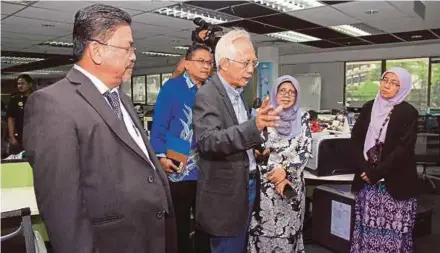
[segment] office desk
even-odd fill
[[[28,207],[31,209],[31,215],[36,216],[34,215],[39,215],[39,212],[33,187],[20,187],[16,188],[7,188],[1,189],[1,212],[4,212],[23,208]]]
[[[355,174],[345,174],[330,176],[324,176],[320,177],[316,176],[308,171],[309,170],[304,170],[304,178],[306,179],[313,180],[326,181],[345,182],[349,182],[353,181],[354,175]]]

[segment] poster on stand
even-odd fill
[[[267,96],[269,95],[272,85],[273,77],[272,79],[273,71],[273,63],[271,62],[261,62],[258,66],[258,94],[257,94],[260,99],[262,99]]]

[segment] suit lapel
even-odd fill
[[[217,75],[217,73],[214,77],[213,75],[213,84],[215,85],[219,92],[222,96],[223,101],[228,111],[232,118],[235,125],[238,125],[238,120],[231,102],[229,97],[221,81]]]
[[[148,162],[148,159],[139,147],[134,141],[129,134],[123,121],[119,120],[115,115],[103,96],[99,92],[91,81],[91,80],[75,69],[73,69],[68,73],[67,77],[72,83],[79,84],[77,88],[77,92],[90,104],[114,133],[131,149],[145,160]]]

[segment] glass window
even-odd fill
[[[440,109],[440,58],[434,58],[433,60],[432,58],[431,73],[431,80],[430,99],[430,107],[436,109]]]
[[[145,80],[145,76],[137,76],[133,77],[133,99],[132,99],[134,104],[137,103],[144,104],[146,103],[145,94],[146,94],[145,89],[146,84]]]
[[[420,111],[425,111],[427,108],[428,86],[428,72],[429,58],[416,58],[412,59],[386,60],[386,68],[388,69],[392,67],[400,67],[404,68],[409,71],[412,75],[412,83],[413,87],[406,101],[410,103]]]
[[[161,79],[160,74],[156,74],[152,75],[147,75],[147,105],[154,105],[156,102],[157,96],[159,92],[161,86],[160,77]]]
[[[169,79],[171,78],[172,74],[173,73],[163,73],[162,76],[162,85]]]
[[[126,82],[124,82],[121,86],[123,92],[131,99],[132,95],[132,88],[131,83],[131,78]]]
[[[345,78],[346,82],[345,89],[345,100],[348,105],[352,107],[360,107],[366,102],[370,100],[374,99],[378,91],[379,81],[381,74],[381,61],[368,61],[364,62],[346,62],[346,74]]]

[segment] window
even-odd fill
[[[431,78],[430,99],[430,107],[436,109],[440,109],[440,58],[433,58],[431,62]]]
[[[162,76],[162,85],[169,79],[171,78],[172,74],[173,73],[163,73]]]
[[[156,74],[152,75],[147,75],[147,105],[154,105],[156,102],[157,96],[159,92],[161,86],[161,82],[160,81],[161,77],[160,74]]]
[[[406,100],[406,101],[410,103],[420,111],[426,111],[428,102],[427,100],[428,96],[428,74],[429,58],[417,58],[415,59],[409,59],[387,60],[386,63],[386,69],[393,67],[400,67],[404,68],[409,71],[412,75],[412,83],[413,87],[411,91]]]
[[[370,100],[374,99],[378,91],[379,81],[381,74],[381,61],[369,61],[365,62],[346,62],[346,71],[345,100],[346,104],[352,107],[360,107],[366,102]]]
[[[144,104],[146,103],[145,94],[146,94],[145,89],[145,76],[137,76],[133,77],[133,103],[135,104],[139,103],[140,104]]]
[[[131,79],[126,82],[124,82],[121,86],[123,92],[131,99],[132,95],[132,92]]]

